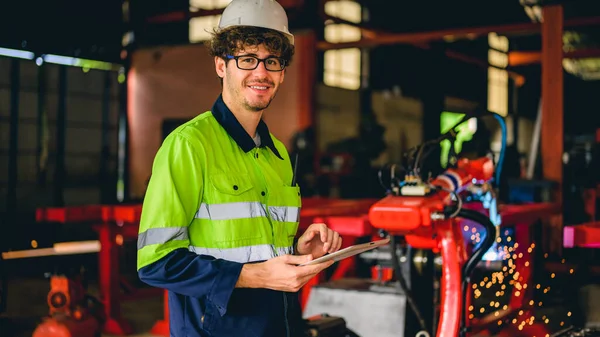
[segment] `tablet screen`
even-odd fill
[[[386,238],[388,239],[379,240],[361,244],[355,245],[345,248],[333,253],[325,255],[321,257],[300,265],[301,266],[312,265],[332,260],[337,261],[359,254],[364,252],[387,244],[390,242],[390,238]]]

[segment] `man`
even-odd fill
[[[287,17],[282,7],[274,0],[234,0],[224,11],[219,25],[210,43],[211,54],[214,58],[216,73],[221,78],[223,89],[211,110],[196,117],[175,130],[166,138],[156,155],[144,202],[138,241],[138,275],[145,283],[168,290],[171,333],[172,337],[227,336],[293,337],[302,335],[301,314],[296,292],[310,279],[333,262],[328,262],[310,266],[298,265],[340,249],[341,237],[323,224],[312,224],[294,245],[301,203],[299,188],[295,185],[291,163],[284,145],[270,134],[261,118],[283,82],[286,68],[294,53],[293,37],[287,30]]]

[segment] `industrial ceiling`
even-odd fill
[[[539,63],[540,37],[539,13],[536,6],[558,3],[564,5],[565,25],[564,41],[566,56],[573,59],[565,61],[565,70],[582,78],[591,80],[600,78],[600,47],[600,2],[592,0],[557,0],[553,1],[531,0],[462,0],[433,2],[420,1],[360,0],[361,4],[368,9],[367,20],[361,24],[367,34],[362,41],[345,45],[338,45],[322,42],[318,45],[320,49],[339,48],[345,46],[359,46],[375,48],[384,45],[413,44],[424,46],[431,44],[486,63],[487,33],[494,31],[510,38],[512,69],[519,72],[522,67],[537,67]],[[190,14],[189,1],[131,0],[129,6],[132,20],[128,25],[123,22],[123,0],[108,0],[97,2],[69,0],[51,1],[14,1],[2,11],[0,23],[0,47],[25,49],[40,53],[51,53],[120,63],[121,40],[124,32],[139,27],[151,17],[167,14],[171,18],[170,23],[145,24],[139,31],[152,32],[151,37],[143,44],[185,44],[187,37],[187,20],[190,16],[211,14],[216,11],[201,11]],[[318,16],[308,14],[318,11],[320,0],[281,0],[282,4],[289,10],[291,27],[308,28],[319,23]],[[330,23],[337,20],[330,17]],[[179,16],[172,13],[184,13]]]
[[[527,10],[525,4],[561,3],[564,7],[565,19],[565,47],[570,51],[585,50],[584,56],[590,54],[594,57],[600,57],[594,53],[600,40],[600,5],[598,1],[588,0],[539,1],[529,0],[462,0],[433,2],[421,1],[362,0],[362,4],[369,9],[368,21],[361,25],[379,33],[376,38],[357,45],[370,46],[416,42],[423,43],[444,40],[451,46],[459,39],[474,39],[484,36],[492,29],[511,38],[511,50],[524,51],[540,51],[539,26],[532,23],[535,10]],[[108,0],[97,2],[69,0],[51,1],[13,1],[2,13],[0,36],[0,46],[27,49],[72,55],[80,54],[113,61],[118,60],[123,32],[129,28],[122,22],[122,0]],[[132,0],[130,7],[133,16],[141,17],[174,12],[178,10],[189,11],[189,1]],[[318,0],[284,0],[283,4],[289,8],[292,26],[306,26],[311,20],[307,16],[308,9],[318,9]],[[179,43],[181,39],[165,29],[163,40],[168,43],[170,38]],[[321,48],[338,48],[323,43]],[[185,16],[180,24],[185,25]]]

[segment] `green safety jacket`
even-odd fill
[[[211,110],[196,117],[178,128],[166,137],[155,158],[151,176],[144,200],[138,239],[138,273],[141,279],[151,285],[168,289],[172,336],[292,336],[300,315],[296,294],[289,294],[263,289],[238,289],[235,285],[243,264],[263,261],[284,254],[293,254],[294,239],[298,228],[301,200],[299,188],[292,185],[293,171],[285,146],[270,133],[262,120],[257,131],[262,142],[258,148],[219,96]]]

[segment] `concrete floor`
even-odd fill
[[[43,278],[29,277],[9,280],[9,292],[7,310],[0,315],[0,337],[31,337],[36,326],[47,313],[46,297],[49,289],[49,282]],[[155,337],[148,333],[156,321],[162,318],[163,310],[163,299],[160,295],[155,297],[123,302],[121,307],[124,318],[131,323],[135,334],[129,337]],[[581,291],[580,296],[586,300],[586,306],[584,310],[588,312],[588,326],[600,327],[600,300],[600,286],[595,285],[586,287]],[[90,294],[97,296],[97,287],[91,283],[89,287]],[[103,337],[116,337],[104,333]]]

